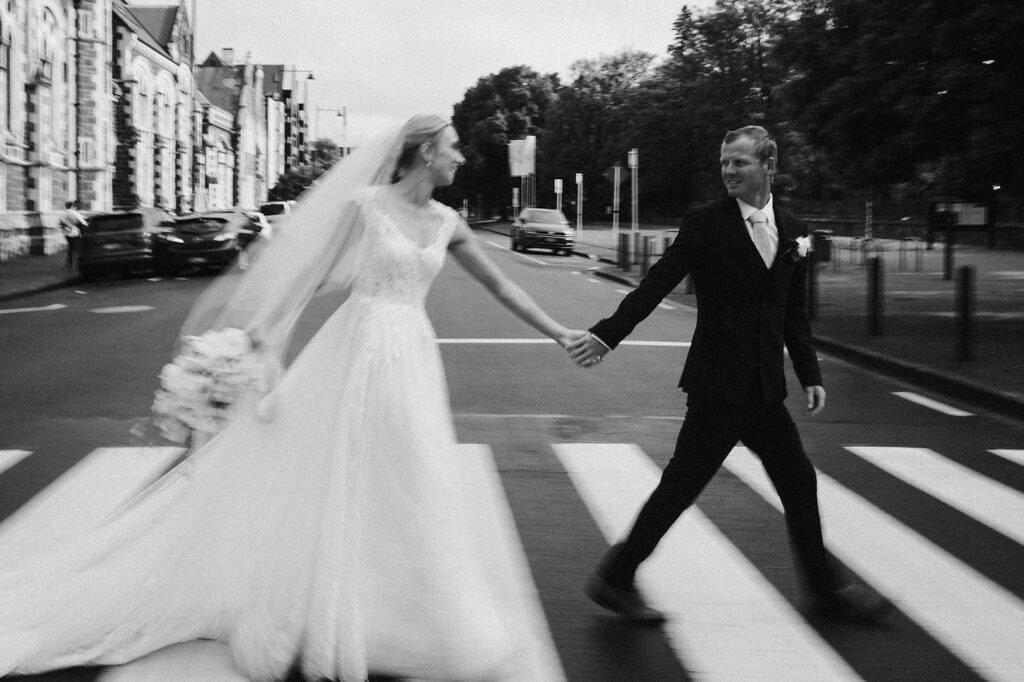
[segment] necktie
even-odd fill
[[[752,239],[764,262],[766,267],[770,267],[773,260],[772,246],[769,231],[768,221],[766,215],[760,211],[755,211],[748,219],[752,226]]]

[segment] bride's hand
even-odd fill
[[[566,330],[566,332],[558,336],[556,340],[560,347],[568,352],[571,346],[576,342],[585,337],[590,333],[584,330]]]

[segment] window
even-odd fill
[[[0,102],[0,116],[2,116],[2,120],[0,120],[0,128],[5,129],[10,129],[12,114],[12,93],[11,88],[10,65],[11,47],[9,42],[3,40],[0,44],[0,97],[2,97],[2,102]]]

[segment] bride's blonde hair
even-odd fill
[[[450,126],[449,122],[437,115],[431,114],[419,114],[409,119],[403,127],[403,144],[391,182],[397,182],[414,164],[419,148],[426,143],[434,143],[444,129]]]

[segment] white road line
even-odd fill
[[[994,449],[989,451],[991,453],[1009,460],[1021,465],[1024,466],[1024,450],[1008,449]]]
[[[951,416],[964,417],[969,416],[973,416],[973,414],[920,395],[912,392],[898,391],[893,394],[906,400]]]
[[[760,573],[695,506],[687,511],[662,540],[657,551],[638,573],[638,583],[651,602],[671,615],[664,628],[679,658],[692,677],[707,681],[757,680],[766,679],[789,680],[860,679],[844,660],[836,654]],[[657,483],[661,471],[636,445],[575,443],[551,445],[608,541],[615,542],[626,532],[641,504]]]
[[[658,306],[659,308],[667,310],[674,310],[677,309],[673,306],[663,303],[659,303]]]
[[[488,551],[484,554],[488,576],[493,578],[493,584],[505,592],[506,604],[514,605],[512,613],[505,612],[505,622],[515,630],[514,634],[529,644],[527,660],[521,661],[509,678],[526,682],[558,682],[566,679],[518,533],[490,447],[482,444],[459,444],[457,457],[452,460],[471,484],[464,487],[470,497],[466,500],[467,518],[476,523],[475,534],[479,540],[478,547],[488,546]]]
[[[599,284],[603,284],[606,283],[602,280],[596,278],[590,277],[589,276],[586,280],[592,283]]]
[[[40,537],[58,540],[75,535],[95,526],[166,469],[183,451],[179,447],[123,447],[96,449],[59,477],[6,519],[0,526],[5,542],[30,542]]]
[[[1012,488],[991,479],[925,448],[849,446],[847,450],[969,516],[1024,545],[1024,495]]]
[[[520,345],[551,344],[556,342],[551,339],[511,338],[438,338],[435,343],[447,345],[488,344]],[[625,340],[619,346],[664,347],[689,347],[691,342],[644,341]]]
[[[624,295],[628,295],[632,291],[630,290],[620,288],[616,288],[615,291],[620,294]]]
[[[64,304],[52,304],[52,305],[40,307],[21,308],[11,309],[0,309],[0,314],[8,314],[32,312],[41,312],[58,310],[68,307]]]
[[[547,262],[530,256],[520,252],[512,251],[512,254],[530,261],[537,264],[544,265],[549,265]],[[492,246],[506,251],[510,251],[508,247],[489,240],[486,243]]]
[[[0,473],[10,468],[29,455],[32,454],[31,451],[21,450],[0,450]]]
[[[114,314],[140,312],[148,311],[155,309],[151,306],[145,305],[126,305],[124,306],[114,306],[91,309],[89,312],[100,314]]]
[[[1024,604],[1014,595],[824,474],[818,472],[818,492],[823,514],[823,524],[831,551],[877,589],[886,594],[909,616],[958,657],[987,679],[1017,682],[1024,667],[1024,647],[1020,646],[1021,633],[1024,629]],[[758,461],[744,447],[737,447],[726,460],[725,466],[781,512],[781,505]]]

